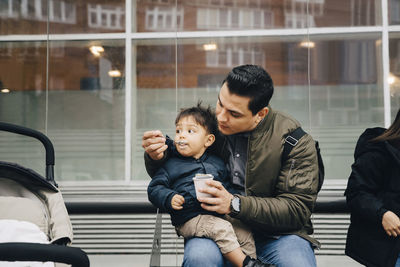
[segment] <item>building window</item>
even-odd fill
[[[76,24],[76,5],[68,2],[55,0],[22,0],[18,1],[10,0],[2,0],[0,3],[0,15],[10,18],[22,18],[37,21],[47,21],[47,10],[49,13],[49,22],[58,22],[72,24]]]
[[[227,8],[197,8],[197,29],[223,29],[252,28],[273,28],[274,24],[274,16],[273,12],[269,10],[249,9]]]
[[[391,24],[400,24],[400,1],[392,0],[390,3],[389,10],[390,16],[390,20],[389,20]]]
[[[88,26],[91,28],[97,28],[110,29],[117,30],[124,29],[124,18],[125,12],[121,7],[109,6],[98,4],[88,4]]]
[[[264,65],[265,60],[265,56],[263,51],[257,47],[253,47],[239,46],[241,47],[233,46],[226,46],[214,51],[206,51],[206,67],[215,67],[217,68],[222,67],[231,68],[235,66],[240,65],[247,64]]]
[[[183,28],[183,23],[184,15],[183,8],[169,7],[160,7],[156,6],[152,8],[146,8],[146,12],[145,19],[146,30],[158,30],[162,31],[169,30],[177,30],[175,29],[182,30]]]
[[[72,3],[70,3],[63,1],[58,1],[50,0],[49,3],[49,20],[52,22],[58,22],[62,23],[75,24],[76,22],[76,5]]]
[[[375,25],[375,21],[374,23],[375,18],[372,12],[374,5],[375,5],[374,0],[351,0],[350,4],[351,8],[351,25],[354,26]]]
[[[315,0],[310,3],[306,0],[285,0],[285,7],[284,11],[285,15],[285,28],[298,28],[315,27],[315,22],[314,17],[323,15],[323,7],[326,0]]]
[[[15,8],[18,6],[17,1],[11,0],[1,0],[0,3],[0,13],[1,17],[8,18],[17,18],[18,16],[18,10]]]

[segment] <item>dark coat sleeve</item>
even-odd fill
[[[371,151],[363,154],[357,158],[355,162],[352,166],[352,170],[345,193],[347,202],[350,208],[352,213],[356,213],[360,216],[369,221],[381,224],[383,214],[387,211],[384,207],[381,194],[383,194],[385,175],[385,171],[388,167],[387,162],[384,157],[380,156],[379,152],[375,152]]]
[[[153,160],[145,151],[144,155],[144,159],[145,165],[146,170],[150,177],[153,177],[157,172],[166,162],[170,157],[172,146],[173,148],[173,141],[167,135],[166,143],[168,146],[167,150],[164,152],[164,156],[162,159],[158,160]]]
[[[148,198],[150,202],[158,208],[159,208],[163,211],[169,212],[173,211],[171,204],[171,198],[178,193],[170,188],[170,184],[169,175],[167,171],[162,167],[154,176],[149,184],[147,191],[148,193]]]
[[[150,177],[153,177],[162,166],[164,165],[168,158],[168,153],[164,153],[164,157],[160,160],[153,160],[145,151],[144,156],[145,167],[147,172]]]

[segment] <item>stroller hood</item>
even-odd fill
[[[24,167],[17,164],[8,162],[0,161],[0,178],[7,178],[18,182],[24,185],[31,185],[39,187],[43,187],[48,189],[54,192],[58,192],[58,189],[53,185],[47,181],[39,174],[33,170]]]
[[[50,242],[56,242],[61,239],[67,240],[67,243],[71,242],[73,237],[72,232],[72,227],[67,210],[65,206],[63,198],[60,191],[54,186],[48,182],[40,175],[34,171],[23,167],[17,164],[5,162],[0,162],[0,220],[5,219],[9,219],[31,222],[35,224],[47,235]]]

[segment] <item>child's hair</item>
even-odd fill
[[[206,109],[206,107],[201,106],[201,101],[199,101],[197,105],[193,107],[184,109],[183,108],[177,116],[175,121],[175,125],[183,118],[190,116],[193,117],[196,122],[206,129],[206,130],[209,134],[213,134],[216,135],[218,131],[218,124],[215,113],[214,112],[209,105]]]

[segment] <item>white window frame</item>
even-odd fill
[[[381,46],[383,71],[381,85],[383,87],[385,127],[388,127],[391,123],[391,115],[390,94],[389,85],[387,81],[389,73],[389,32],[400,33],[400,25],[388,26],[388,0],[381,0],[381,15],[382,23],[377,26],[353,27],[331,27],[323,28],[311,27],[307,29],[267,29],[224,31],[226,30],[198,31],[182,31],[160,32],[132,32],[132,5],[135,5],[136,1],[126,0],[125,5],[126,14],[125,25],[125,32],[120,33],[72,34],[30,35],[26,34],[20,35],[4,35],[0,36],[0,42],[26,41],[69,40],[73,41],[82,40],[125,40],[126,51],[126,76],[125,85],[126,95],[125,143],[125,178],[126,182],[130,182],[132,178],[130,169],[131,163],[132,150],[131,145],[135,137],[132,136],[132,128],[135,124],[134,119],[131,115],[132,111],[132,100],[135,96],[132,92],[132,71],[135,67],[132,61],[132,42],[136,40],[152,39],[156,40],[163,39],[173,39],[180,40],[188,38],[192,38],[205,39],[227,37],[290,37],[294,36],[301,37],[308,35],[312,37],[322,34],[342,34],[379,33],[382,37],[382,42]],[[14,18],[13,7],[11,4],[5,13],[9,16]],[[27,14],[27,6],[21,5],[20,14]],[[29,0],[21,0],[21,4],[25,3]],[[233,0],[233,6],[236,6],[237,2]],[[317,0],[317,2],[322,2],[322,0]],[[5,11],[0,11],[2,15]],[[11,0],[7,3],[13,3]]]

